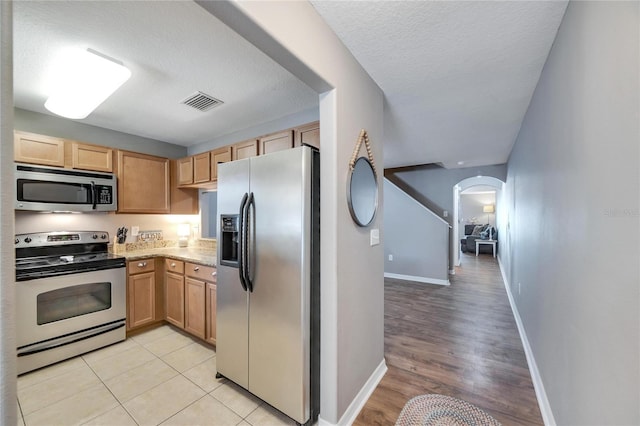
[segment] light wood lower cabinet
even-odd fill
[[[185,280],[185,301],[184,305],[185,309],[185,324],[184,329],[188,332],[202,339],[206,338],[205,337],[205,283],[206,282],[186,277]]]
[[[206,308],[205,313],[206,317],[205,340],[210,343],[216,345],[216,308],[217,298],[216,294],[217,288],[217,284],[214,282],[207,282],[206,285]]]
[[[127,263],[128,278],[127,285],[127,329],[130,330],[156,321],[156,286],[154,260],[149,260],[131,261]]]
[[[185,280],[183,275],[170,272],[166,272],[165,277],[165,319],[169,322],[181,328],[185,328],[185,304],[184,300],[185,290]]]
[[[216,307],[216,268],[197,264],[170,259],[164,259],[165,276],[165,320],[170,323],[185,330],[191,334],[212,344],[216,343],[215,321]]]

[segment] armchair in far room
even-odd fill
[[[495,228],[487,224],[483,225],[465,225],[465,237],[460,240],[461,251],[475,253],[476,248],[475,239],[481,239],[488,240],[491,235],[493,240],[498,240],[497,231]],[[491,254],[493,249],[491,245],[483,245],[485,244],[479,246],[479,253],[487,253]],[[498,243],[496,243],[496,253],[498,247]]]

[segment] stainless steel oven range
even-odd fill
[[[21,234],[15,237],[16,259],[16,301],[17,355],[18,375],[125,339],[126,301],[126,287],[125,258],[108,253],[107,246],[109,239],[108,233],[99,231],[77,231]]]

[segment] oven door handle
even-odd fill
[[[94,181],[91,181],[91,187],[92,205],[92,209],[95,210],[96,210],[97,206],[97,199],[96,186]]]
[[[95,337],[126,326],[125,319],[116,322],[93,328],[61,337],[52,339],[42,342],[25,346],[18,348],[17,356],[20,357],[30,355],[64,346]]]

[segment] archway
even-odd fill
[[[502,226],[502,194],[504,182],[494,177],[488,176],[478,176],[464,179],[457,183],[453,188],[453,204],[454,208],[453,215],[453,228],[452,232],[454,237],[454,241],[452,245],[452,251],[451,255],[453,260],[453,266],[460,266],[460,248],[459,227],[461,223],[460,212],[460,194],[464,191],[475,186],[484,186],[494,188],[496,193],[495,196],[495,225],[496,229],[501,230]]]

